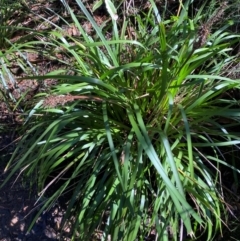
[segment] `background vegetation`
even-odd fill
[[[238,19],[239,1],[233,1],[152,1],[80,1],[70,2],[64,1],[56,8],[52,5],[36,10],[27,2],[18,2],[19,6],[11,5],[6,0],[2,0],[0,29],[1,97],[4,104],[2,108],[15,118],[13,128],[17,128],[20,138],[5,168],[10,173],[3,186],[15,172],[21,171],[26,178],[38,186],[39,202],[43,202],[40,213],[62,197],[67,206],[66,215],[62,223],[63,228],[66,221],[70,221],[74,240],[89,240],[90,236],[104,240],[204,240],[216,240],[231,223],[230,219],[238,212],[231,207],[237,202],[238,193],[240,116],[239,111],[239,48]],[[20,21],[23,12],[30,17],[30,22]]]

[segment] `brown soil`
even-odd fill
[[[44,211],[34,224],[30,232],[27,231],[34,217],[40,209],[42,202],[35,203],[38,198],[36,188],[32,187],[28,184],[26,184],[21,176],[14,175],[6,185],[1,189],[0,196],[0,241],[40,241],[66,240],[70,240],[70,234],[67,228],[63,231],[63,236],[60,240],[60,223],[65,212],[57,202],[51,209]],[[6,161],[9,157],[8,155],[4,156],[3,151],[1,152],[0,169],[0,184],[2,184],[8,174],[4,172]]]

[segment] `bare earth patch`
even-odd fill
[[[37,199],[37,194],[36,190],[30,190],[30,186],[24,184],[22,178],[20,178],[15,182],[17,175],[14,175],[11,179],[0,191],[0,241],[40,241],[66,240],[66,241],[70,240],[70,235],[67,229],[65,231],[62,238],[60,240],[60,223],[64,214],[64,211],[57,202],[54,207],[49,210],[47,210],[38,218],[30,232],[27,232],[28,228],[37,212],[38,212],[40,208],[40,204],[34,205]],[[5,167],[3,158],[0,163],[0,184],[2,184],[8,173],[4,174],[3,172]]]

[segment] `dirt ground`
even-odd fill
[[[68,227],[63,230],[62,236],[60,239],[60,224],[65,211],[64,210],[58,202],[49,210],[44,211],[34,224],[31,230],[28,233],[28,229],[35,216],[40,209],[42,202],[35,204],[38,198],[36,186],[24,182],[23,177],[16,174],[11,178],[4,187],[0,189],[0,241],[44,241],[63,240],[70,241],[70,235]],[[13,136],[1,133],[0,136],[0,185],[2,184],[9,173],[4,173],[4,169],[14,147]]]
[[[54,207],[42,213],[42,215],[38,218],[30,232],[27,232],[28,228],[39,209],[41,204],[34,205],[37,199],[37,192],[32,187],[30,190],[30,185],[25,185],[21,177],[15,182],[17,175],[16,175],[0,190],[0,241],[37,241],[70,240],[68,230],[65,230],[63,237],[60,240],[60,233],[59,228],[62,217],[64,215],[64,211],[57,202]],[[5,166],[5,162],[1,157],[0,168],[0,184],[2,184],[7,174],[3,173]]]

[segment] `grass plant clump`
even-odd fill
[[[45,76],[33,77],[38,80],[49,78],[57,80],[57,84],[49,92],[36,96],[37,104],[31,110],[25,124],[26,133],[19,143],[6,169],[12,166],[10,176],[21,168],[27,176],[34,176],[39,188],[39,199],[43,196],[47,198],[39,213],[54,203],[60,196],[68,194],[68,207],[62,226],[67,219],[72,219],[73,238],[85,240],[101,231],[101,240],[145,240],[152,235],[155,240],[172,240],[197,239],[200,232],[206,235],[206,240],[212,240],[226,219],[226,199],[222,184],[222,171],[227,167],[236,174],[240,171],[223,156],[227,147],[237,150],[239,143],[239,133],[235,131],[239,126],[239,101],[226,95],[230,90],[239,90],[239,81],[221,75],[224,68],[234,61],[238,61],[237,57],[230,55],[233,44],[240,40],[238,35],[227,32],[227,25],[214,31],[213,26],[227,7],[224,3],[201,28],[197,25],[204,8],[200,9],[196,17],[191,19],[188,15],[191,1],[180,4],[178,14],[168,19],[163,19],[154,1],[152,0],[144,12],[136,14],[134,19],[119,15],[119,9],[110,1],[104,1],[110,18],[105,21],[97,22],[80,0],[75,1],[85,16],[80,20],[64,0],[63,3],[72,18],[66,24],[73,29],[67,33],[59,25],[50,33],[51,41],[46,43],[68,56],[71,61],[68,67],[73,75],[66,74],[64,69],[49,73]],[[85,18],[87,18],[91,34],[86,31]],[[45,194],[51,188],[55,191],[50,195]]]

